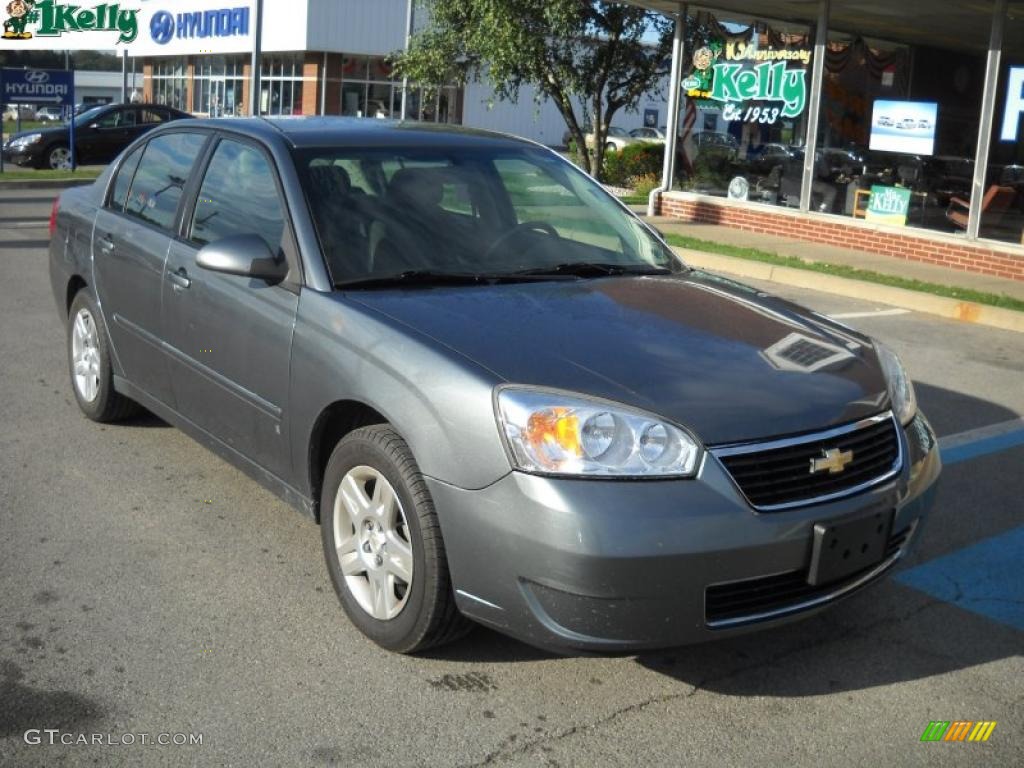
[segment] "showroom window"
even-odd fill
[[[1011,11],[1005,21],[991,138],[980,216],[979,237],[1024,245],[1024,147],[1021,142],[1024,137],[1024,15]]]
[[[813,42],[810,25],[758,20],[739,24],[703,11],[689,20],[691,35],[683,71],[683,103],[680,118],[681,151],[677,173],[681,189],[740,200],[795,207],[799,206],[813,53]]]
[[[245,78],[246,55],[236,56],[205,56],[197,58],[194,67],[193,92],[193,111],[198,114],[207,115],[211,117],[238,116],[246,114],[243,103],[243,89]]]
[[[153,102],[188,111],[186,74],[187,68],[185,57],[153,59],[152,68]]]
[[[402,83],[400,79],[394,79],[392,68],[383,57],[353,56],[347,55],[342,58],[341,106],[343,115],[359,117],[397,118],[401,116]],[[431,89],[426,89],[410,85],[407,100],[407,115],[409,119],[460,124],[462,119],[462,90],[453,86]]]
[[[887,20],[895,39],[888,40],[830,31],[824,72],[817,152],[821,171],[816,173],[812,208],[841,216],[900,227],[922,228],[953,234],[965,234],[967,229],[992,10],[991,2],[977,2],[969,8],[945,9],[938,25],[922,26],[913,11],[894,5]],[[826,206],[819,206],[819,191],[832,198]]]
[[[263,55],[261,62],[261,82],[260,113],[266,115],[302,115],[303,64],[304,55],[300,53]]]

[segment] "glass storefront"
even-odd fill
[[[208,56],[197,59],[194,65],[193,84],[193,112],[212,117],[243,116],[246,112],[243,103],[246,58],[243,54],[235,56]]]
[[[981,209],[979,237],[1024,245],[1024,148],[1021,143],[1024,133],[1024,15],[1010,13],[1005,22],[990,146]]]
[[[260,102],[259,100],[260,114],[273,116],[302,115],[303,65],[304,54],[267,54],[262,57],[261,61]]]
[[[401,114],[402,82],[393,78],[392,68],[383,57],[361,56],[342,56],[341,111],[343,115],[358,117],[399,118]],[[406,113],[409,119],[460,124],[462,115],[462,90],[454,87],[446,87],[430,90],[410,85],[407,97]]]
[[[189,107],[187,100],[187,63],[184,57],[155,59],[152,68],[152,98],[154,102],[187,111]]]
[[[970,232],[970,215],[994,0],[977,0],[970,5],[944,8],[934,27],[921,18],[920,4],[893,4],[865,35],[840,31],[863,26],[863,15],[829,27],[825,43],[817,125],[808,126],[812,100],[816,23],[786,22],[706,11],[688,16],[675,176],[671,188],[740,201],[797,208],[806,200],[810,211],[904,228],[920,228],[966,238]],[[990,148],[979,202],[979,238],[1024,245],[1024,149],[1019,139],[1024,128],[1024,15],[1010,2],[1003,33]],[[809,129],[814,130],[815,148],[808,191],[803,187]]]

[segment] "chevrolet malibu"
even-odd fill
[[[654,231],[558,154],[531,143],[491,133],[379,121],[313,119],[183,121],[159,127],[133,143],[93,185],[62,192],[51,214],[50,273],[59,310],[66,321],[71,388],[84,415],[98,423],[124,419],[141,406],[188,433],[319,523],[329,576],[351,622],[383,648],[409,653],[452,640],[478,622],[542,647],[617,652],[710,640],[808,615],[878,580],[912,547],[933,500],[940,464],[934,433],[916,405],[913,387],[894,352],[842,324],[740,284],[687,267]]]

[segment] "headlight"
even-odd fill
[[[34,133],[14,138],[11,140],[9,146],[12,148],[30,145],[42,140],[42,134],[38,133]]]
[[[912,383],[904,368],[895,352],[879,342],[875,342],[875,347],[887,381],[889,393],[893,406],[893,410],[902,425],[906,425],[913,419],[917,411],[916,396]]]
[[[499,389],[496,398],[499,426],[506,440],[516,468],[527,472],[580,476],[652,477],[692,477],[698,468],[701,448],[696,439],[684,430],[657,417],[627,407],[560,392],[509,387]]]

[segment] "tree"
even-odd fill
[[[397,74],[426,85],[488,80],[499,99],[517,101],[521,86],[533,85],[538,100],[547,96],[560,112],[577,147],[583,168],[599,177],[603,167],[607,131],[617,111],[636,108],[644,93],[657,90],[670,65],[672,21],[663,15],[619,3],[590,0],[418,0],[428,19],[424,27],[413,35],[408,51],[394,54]],[[584,137],[586,123],[593,125],[594,141],[589,148]]]

